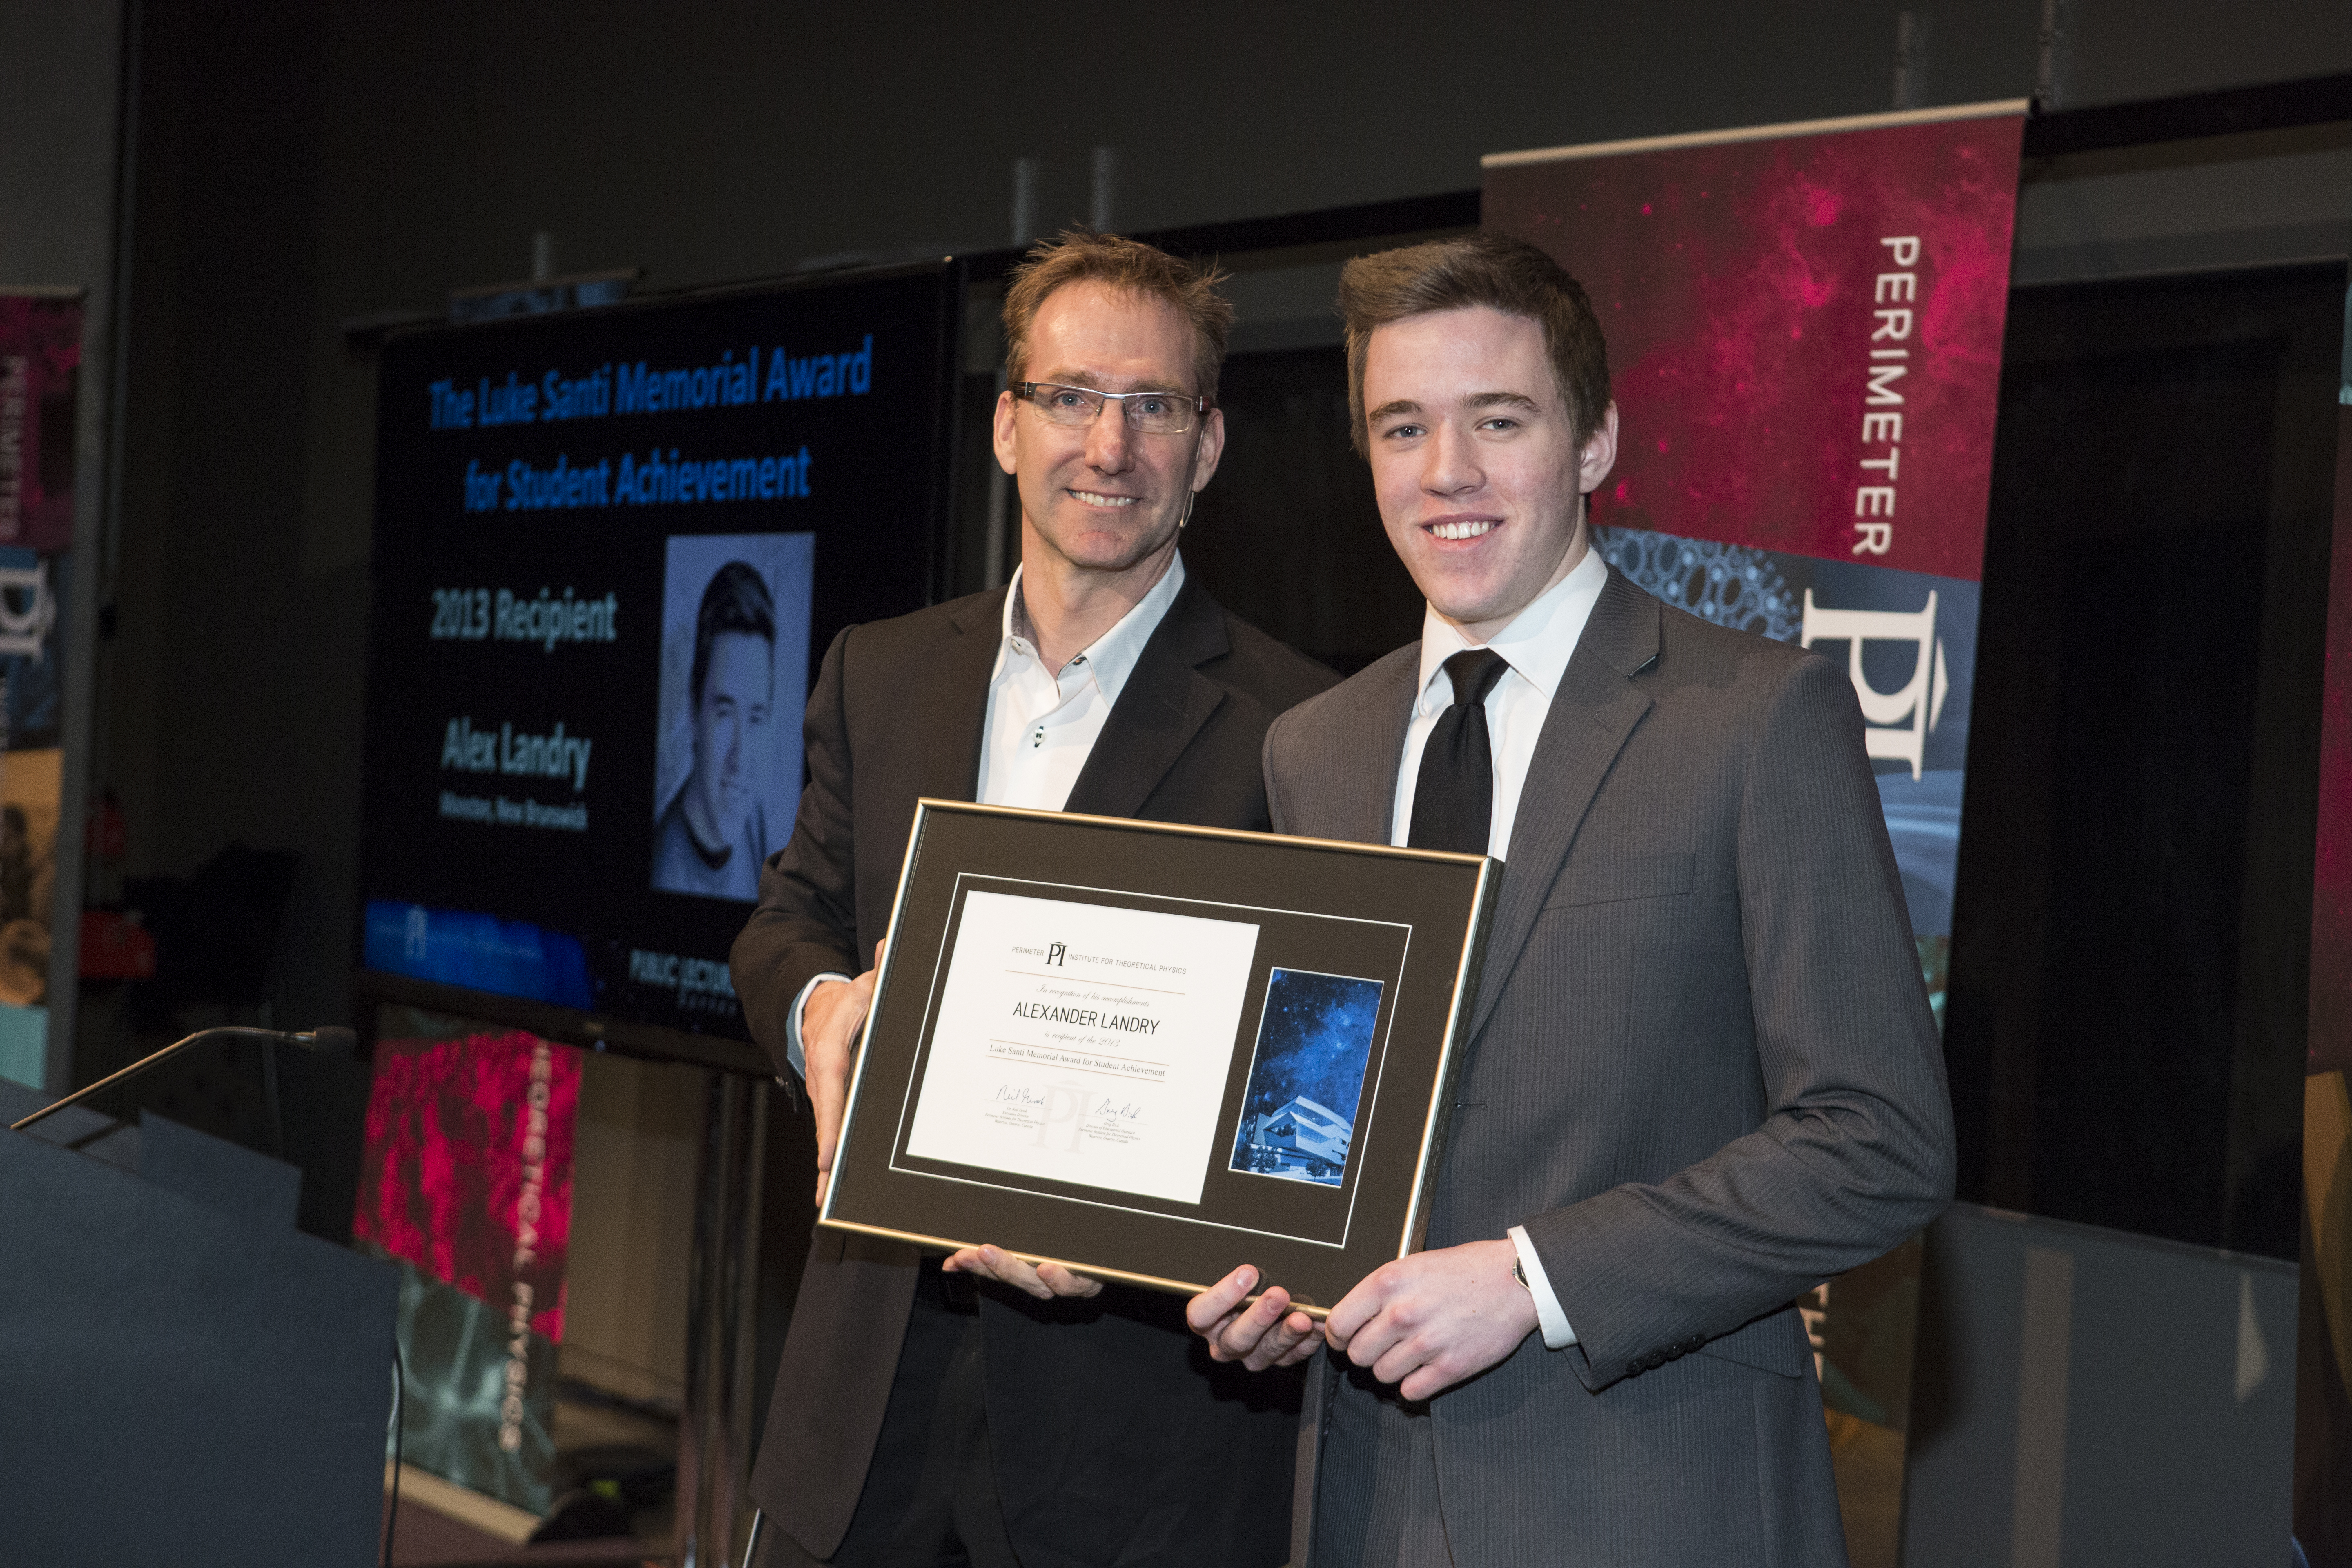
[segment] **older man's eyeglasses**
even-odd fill
[[[1164,391],[1143,391],[1115,395],[1085,387],[1024,381],[1017,385],[1017,395],[1055,424],[1071,426],[1089,426],[1108,403],[1118,404],[1128,427],[1147,434],[1170,435],[1189,432],[1212,407],[1209,399]]]

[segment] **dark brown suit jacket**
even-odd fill
[[[1297,1387],[1212,1366],[1174,1297],[1114,1286],[1089,1300],[1041,1303],[1011,1289],[982,1287],[982,1322],[991,1445],[1006,1524],[1024,1563],[1277,1564],[1286,1556]],[[788,845],[763,868],[760,905],[732,949],[732,975],[754,1036],[783,1066],[788,1007],[814,974],[867,969],[887,921],[918,797],[975,797],[989,680],[1000,644],[1004,591],[998,590],[841,633],[825,656],[805,721],[809,779]],[[1184,586],[1141,653],[1066,804],[1069,811],[1260,830],[1268,825],[1260,763],[1263,738],[1276,714],[1333,684],[1331,673],[1229,615],[1194,580]],[[750,1489],[769,1518],[816,1557],[830,1555],[847,1530],[876,1446],[914,1295],[919,1254],[912,1247],[821,1231],[814,1237]]]

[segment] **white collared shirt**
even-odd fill
[[[1487,853],[1507,861],[1511,830],[1531,759],[1554,695],[1607,577],[1607,569],[1597,553],[1590,551],[1575,568],[1530,604],[1485,646],[1504,658],[1508,667],[1485,700],[1493,763],[1494,792]],[[1454,700],[1453,686],[1444,668],[1446,658],[1473,647],[1455,627],[1427,609],[1422,637],[1417,694],[1400,760],[1391,844],[1402,847],[1408,841],[1418,774],[1430,733]]]
[[[1530,763],[1555,694],[1607,578],[1607,569],[1596,552],[1590,551],[1560,582],[1549,588],[1485,645],[1505,659],[1508,668],[1484,700],[1492,755],[1494,786],[1487,854],[1508,862],[1510,838]],[[1474,646],[1432,608],[1424,612],[1417,693],[1401,756],[1391,839],[1399,847],[1407,845],[1420,765],[1431,732],[1454,699],[1453,685],[1444,668],[1446,658]],[[1536,1305],[1546,1347],[1558,1351],[1574,1344],[1577,1339],[1523,1226],[1507,1230]]]
[[[1180,552],[1152,589],[1120,620],[1056,672],[1047,669],[1034,646],[1022,592],[1023,570],[1016,569],[1004,601],[1003,636],[990,681],[977,799],[982,804],[1062,810],[1141,651],[1183,585],[1184,573]]]
[[[1034,642],[1023,592],[1024,568],[1016,568],[1005,595],[1000,642],[988,689],[977,799],[982,804],[1059,811],[1063,808],[1139,655],[1183,586],[1186,573],[1178,551],[1157,584],[1115,625],[1055,672],[1045,668]],[[808,981],[788,1012],[787,1058],[795,1071],[806,1077],[800,1023],[805,1003],[818,983],[852,977],[830,972]]]

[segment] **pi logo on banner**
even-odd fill
[[[38,560],[29,568],[0,567],[0,656],[20,656],[39,663],[57,618],[57,603],[48,583],[47,560]]]
[[[1940,721],[1950,684],[1944,646],[1937,632],[1937,593],[1929,590],[1925,606],[1916,612],[1838,609],[1819,605],[1809,587],[1805,590],[1800,646],[1810,648],[1818,641],[1845,641],[1848,645],[1848,672],[1866,723],[1866,752],[1872,759],[1906,762],[1915,781],[1922,775],[1927,738]],[[1877,688],[1864,670],[1865,647],[1870,643],[1909,644],[1914,652],[1911,672],[1905,684],[1892,692]]]
[[[1056,942],[1049,944],[1047,956],[1045,961],[1049,966],[1064,966],[1066,950],[1065,942]]]

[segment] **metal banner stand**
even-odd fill
[[[751,1448],[759,1237],[770,1082],[721,1069],[708,1074],[689,1269],[685,1384],[678,1429],[675,1562],[680,1568],[715,1568],[733,1563],[752,1511],[746,1492]]]

